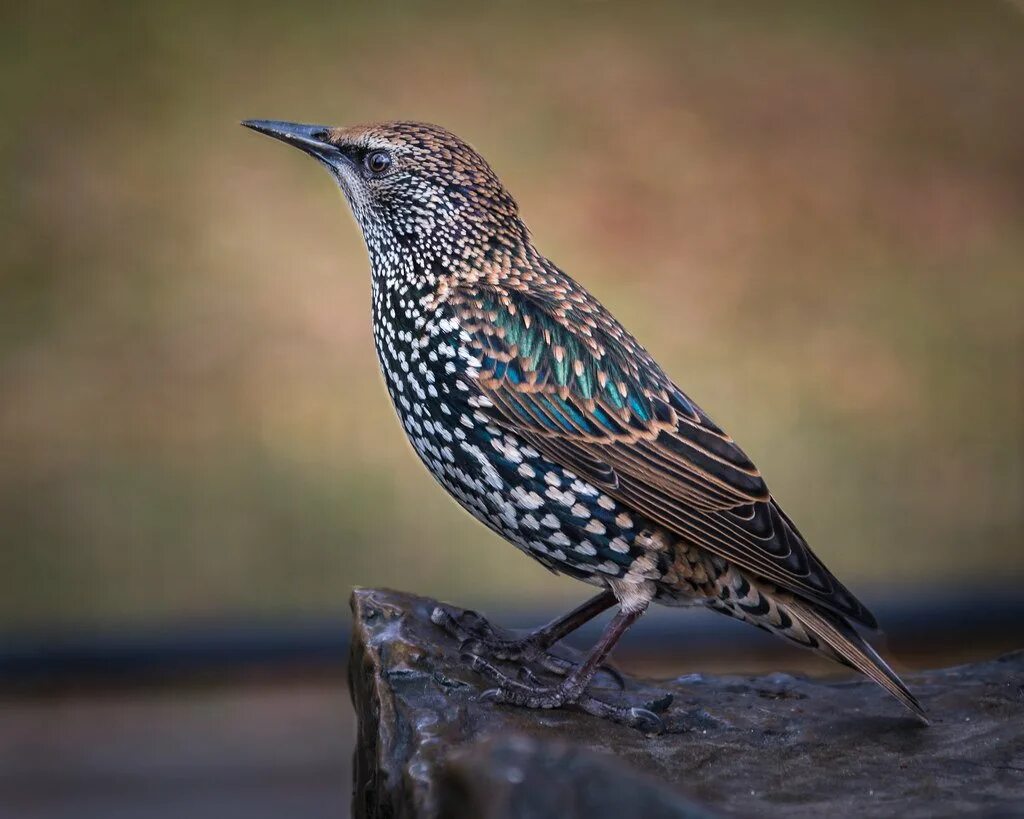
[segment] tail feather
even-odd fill
[[[708,601],[709,606],[721,612],[753,624],[859,671],[883,688],[927,725],[928,720],[919,702],[890,667],[843,616],[803,600],[770,584],[749,578],[735,566],[726,566],[716,580],[717,595]]]
[[[794,599],[786,602],[786,607],[810,631],[821,639],[837,654],[839,659],[862,673],[887,691],[926,724],[930,723],[921,704],[892,669],[849,623],[837,615],[812,608],[808,604]]]

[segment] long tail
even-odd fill
[[[842,616],[797,598],[768,584],[747,579],[736,567],[732,566],[718,580],[719,587],[724,593],[709,602],[710,607],[753,624],[859,671],[886,690],[925,724],[929,722],[921,705],[893,670]]]
[[[856,669],[885,689],[925,724],[930,723],[921,704],[892,669],[853,627],[841,616],[825,610],[812,608],[801,601],[790,600],[785,602],[790,611],[836,655],[835,659]]]

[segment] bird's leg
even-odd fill
[[[643,613],[645,609],[628,611],[620,610],[610,622],[587,658],[577,666],[557,686],[528,685],[510,678],[478,655],[469,655],[469,661],[473,669],[496,682],[498,687],[484,692],[480,699],[531,708],[548,709],[571,706],[590,714],[632,726],[647,733],[661,733],[664,729],[664,724],[654,711],[666,710],[672,698],[664,698],[645,707],[633,707],[613,704],[596,699],[586,693],[586,688],[614,646],[625,632]]]
[[[524,637],[511,639],[499,636],[485,619],[475,612],[465,611],[455,616],[441,607],[436,607],[431,616],[432,621],[460,640],[464,651],[476,655],[485,655],[493,659],[523,662],[535,662],[552,673],[565,676],[577,667],[575,663],[548,652],[552,646],[615,604],[616,599],[611,591],[606,590],[585,602],[566,614],[533,631]],[[605,663],[602,668],[612,675],[621,687],[623,683],[620,671]]]

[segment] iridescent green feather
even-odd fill
[[[487,317],[489,325],[481,326],[477,334],[477,343],[482,351],[498,351],[515,355],[507,368],[491,368],[489,375],[503,378],[510,387],[519,391],[548,387],[546,400],[540,403],[540,424],[550,431],[568,431],[572,425],[591,434],[622,433],[620,413],[628,411],[632,426],[650,424],[653,416],[650,400],[640,377],[629,375],[629,368],[615,358],[623,353],[613,344],[606,344],[602,355],[595,354],[571,329],[542,307],[522,298],[517,299],[512,310],[495,291],[476,292],[467,302],[480,315]],[[599,406],[589,412],[585,407],[595,400]],[[626,387],[626,396],[620,390],[620,383]],[[560,348],[561,356],[555,356],[556,348]],[[531,373],[535,379],[526,384]]]

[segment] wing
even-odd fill
[[[877,623],[867,609],[825,568],[772,497],[758,470],[743,451],[695,404],[677,388],[639,344],[590,295],[566,279],[557,291],[540,296],[496,284],[464,284],[447,294],[479,365],[478,385],[491,405],[486,411],[552,459],[674,533],[782,587],[874,628]]]

